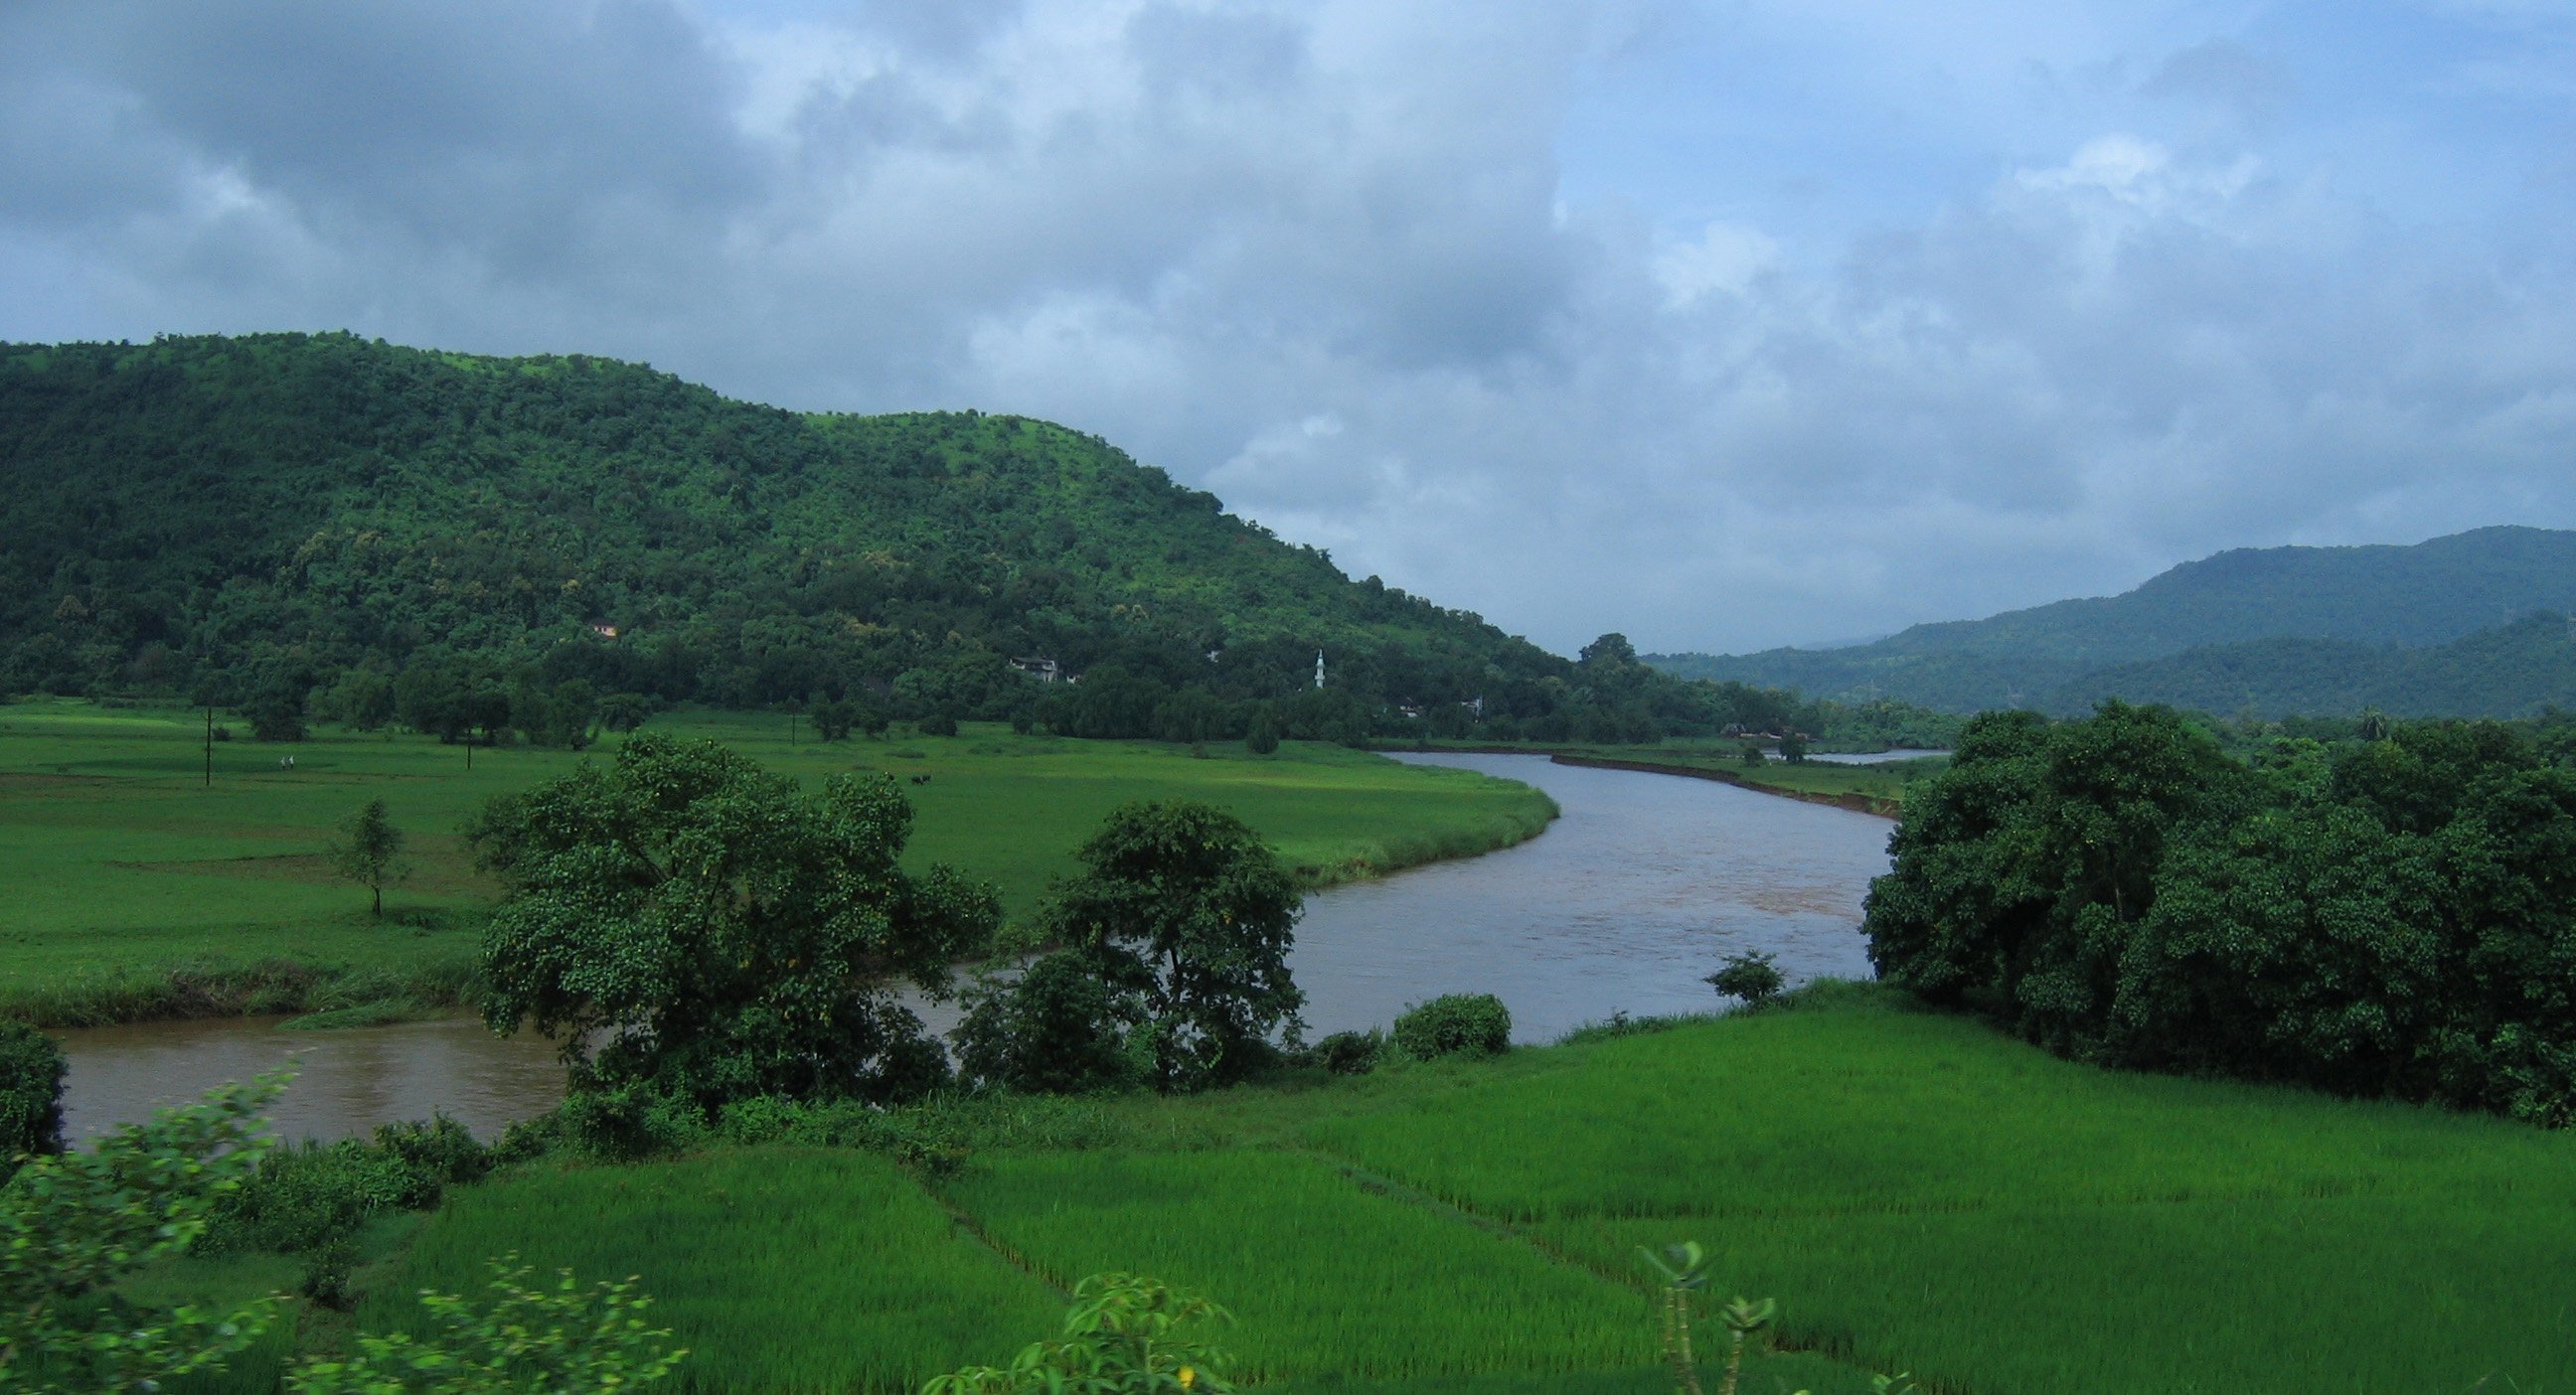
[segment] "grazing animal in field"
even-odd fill
[[[931,781],[932,775],[925,773],[911,775],[911,783],[915,785],[924,785]]]

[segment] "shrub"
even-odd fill
[[[14,1020],[0,1019],[0,1181],[15,1171],[19,1155],[45,1155],[61,1151],[61,1087],[67,1065],[58,1044],[47,1034]]]
[[[1428,1060],[1450,1055],[1496,1055],[1508,1050],[1511,1021],[1507,1007],[1492,994],[1451,994],[1414,1007],[1397,1018],[1392,1031],[1396,1045],[1415,1059]]]
[[[1730,956],[1718,971],[1705,978],[1720,994],[1737,998],[1749,1005],[1758,1006],[1777,998],[1785,986],[1785,980],[1769,953],[1747,951]]]
[[[219,1202],[194,1250],[202,1255],[253,1251],[325,1253],[377,1214],[434,1207],[448,1186],[477,1180],[491,1169],[493,1156],[457,1121],[441,1116],[431,1123],[412,1121],[379,1125],[370,1140],[345,1139],[327,1144],[310,1141],[274,1149],[261,1158],[257,1171]]]
[[[575,1089],[558,1109],[563,1137],[577,1149],[608,1161],[633,1161],[682,1152],[703,1142],[707,1132],[705,1112],[692,1100],[664,1091],[651,1082],[630,1082],[612,1086]]]
[[[540,1285],[511,1256],[492,1262],[491,1299],[479,1307],[461,1297],[425,1291],[420,1298],[435,1328],[429,1337],[359,1335],[356,1354],[344,1360],[307,1360],[286,1382],[292,1395],[384,1395],[388,1392],[417,1392],[421,1395],[472,1395],[505,1390],[616,1391],[666,1379],[688,1353],[672,1347],[670,1329],[648,1327],[642,1316],[652,1301],[629,1280],[580,1289],[569,1271],[559,1271],[555,1283]]]
[[[1111,1272],[1086,1278],[1077,1287],[1061,1340],[1031,1344],[1007,1367],[968,1368],[930,1380],[923,1395],[1045,1395],[1076,1390],[1112,1395],[1147,1395],[1174,1390],[1229,1395],[1235,1388],[1220,1372],[1230,1359],[1198,1336],[1199,1327],[1232,1321],[1226,1310],[1142,1276]]]
[[[201,1234],[213,1209],[255,1166],[265,1145],[258,1116],[284,1087],[283,1074],[263,1077],[252,1085],[218,1087],[198,1103],[157,1112],[150,1121],[117,1129],[89,1151],[52,1154],[27,1163],[0,1195],[0,1384],[44,1390],[148,1390],[173,1377],[214,1369],[255,1342],[277,1311],[271,1298],[259,1298],[229,1310],[155,1307],[121,1291],[125,1279],[147,1266],[183,1251]]]
[[[958,724],[954,715],[939,711],[923,718],[916,725],[917,731],[923,736],[952,737],[958,735]]]
[[[1384,1048],[1384,1035],[1375,1029],[1364,1032],[1348,1031],[1330,1034],[1315,1043],[1306,1056],[1311,1063],[1337,1075],[1357,1075],[1369,1073],[1379,1064]]]

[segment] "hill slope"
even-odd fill
[[[242,692],[287,670],[309,677],[461,657],[670,697],[745,705],[900,682],[964,710],[1014,682],[1005,658],[1043,655],[1076,672],[1108,662],[1238,695],[1271,696],[1310,686],[1316,649],[1330,651],[1336,683],[1394,702],[1454,701],[1570,673],[1572,666],[1471,616],[1340,574],[1321,551],[1291,546],[1094,437],[1036,421],[969,413],[867,417],[799,414],[730,400],[645,367],[580,356],[504,360],[394,347],[345,335],[166,338],[149,345],[0,346],[0,690]]]
[[[2086,712],[2108,696],[2230,715],[2248,711],[2269,719],[2294,714],[2343,715],[2374,706],[2395,717],[2528,717],[2550,706],[2576,706],[2576,627],[2562,614],[2539,612],[2505,626],[2470,635],[2446,644],[2414,648],[2366,645],[2348,641],[2279,638],[2197,648],[2177,655],[2098,669],[2048,695],[2041,707],[2066,716]]]
[[[2197,650],[2275,640],[2326,642],[2324,650],[2265,650],[2293,667],[2329,650],[2362,692],[2404,693],[2390,672],[2363,684],[2363,651],[2443,645],[2533,611],[2576,611],[2576,532],[2496,526],[2407,546],[2239,549],[2173,568],[2121,596],[2064,601],[1978,620],[1921,625],[1874,643],[1830,650],[1781,649],[1740,656],[1648,655],[1645,661],[1674,674],[1792,687],[1823,696],[1882,695],[1954,711],[2014,705],[2058,705],[2060,694],[2115,691],[2134,698],[2155,699],[2147,670],[2128,667]],[[2247,653],[2195,659],[2202,670],[2243,666]],[[2398,710],[2425,710],[2403,695],[2369,699]],[[2319,686],[2299,701],[2340,701],[2343,695]]]

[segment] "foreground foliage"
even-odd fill
[[[222,1307],[139,1305],[118,1290],[121,1283],[151,1263],[182,1253],[207,1227],[218,1201],[241,1186],[265,1147],[260,1114],[285,1085],[283,1076],[214,1091],[205,1100],[112,1132],[90,1151],[55,1154],[30,1160],[0,1190],[0,1389],[68,1392],[145,1389],[192,1372],[216,1368],[253,1343],[276,1315],[275,1302],[265,1297]]]
[[[645,1090],[712,1110],[727,1100],[765,1094],[809,1098],[916,1096],[945,1078],[945,1060],[892,990],[907,981],[936,997],[946,991],[949,964],[984,947],[1000,922],[995,895],[938,866],[916,879],[899,866],[912,811],[889,777],[834,776],[816,798],[744,757],[710,742],[680,742],[648,731],[627,739],[609,767],[588,764],[524,793],[497,798],[468,830],[484,864],[510,887],[485,936],[486,1020],[504,1034],[525,1025],[559,1039],[583,1091]]]
[[[2439,1100],[2557,1126],[2576,1118],[2576,767],[2499,724],[2415,723],[2336,748],[2285,738],[2245,765],[2170,712],[2110,704],[2091,720],[2049,727],[2022,713],[1973,720],[1950,767],[1916,794],[1894,841],[1895,869],[1872,888],[1866,926],[1880,973],[1932,999],[1982,1007],[2048,1047],[2104,1063],[2298,1081],[2341,1092]]]
[[[59,1046],[50,1036],[14,1019],[0,1018],[0,1182],[6,1182],[24,1156],[49,1154],[60,1150],[62,1113],[59,1096],[68,1065]]]
[[[308,1361],[286,1381],[290,1395],[485,1395],[499,1391],[613,1392],[658,1382],[671,1375],[689,1353],[669,1345],[670,1330],[650,1327],[643,1316],[651,1301],[631,1279],[581,1289],[569,1269],[559,1272],[550,1288],[533,1285],[530,1270],[507,1256],[490,1261],[489,1300],[481,1306],[455,1295],[423,1291],[419,1300],[437,1329],[434,1336],[420,1340],[405,1332],[359,1335],[357,1354],[346,1359]]]
[[[1076,1288],[1060,1339],[1030,1344],[1006,1367],[969,1367],[926,1383],[922,1395],[1158,1395],[1162,1392],[1205,1392],[1209,1395],[1230,1395],[1235,1388],[1218,1373],[1228,1358],[1198,1336],[1200,1326],[1231,1321],[1231,1314],[1204,1299],[1178,1293],[1151,1279],[1122,1272],[1087,1277]]]

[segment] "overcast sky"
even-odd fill
[[[2231,546],[2413,540],[2496,522],[2576,527],[2576,0],[2153,4],[2093,0],[1200,3],[429,0],[425,3],[11,0],[0,6],[0,339],[143,339],[162,332],[328,329],[485,353],[589,352],[643,360],[740,397],[808,409],[986,408],[1093,430],[1336,561],[1565,650],[1615,628],[1646,649],[1734,650],[1853,637],[2133,585],[2170,564]]]

